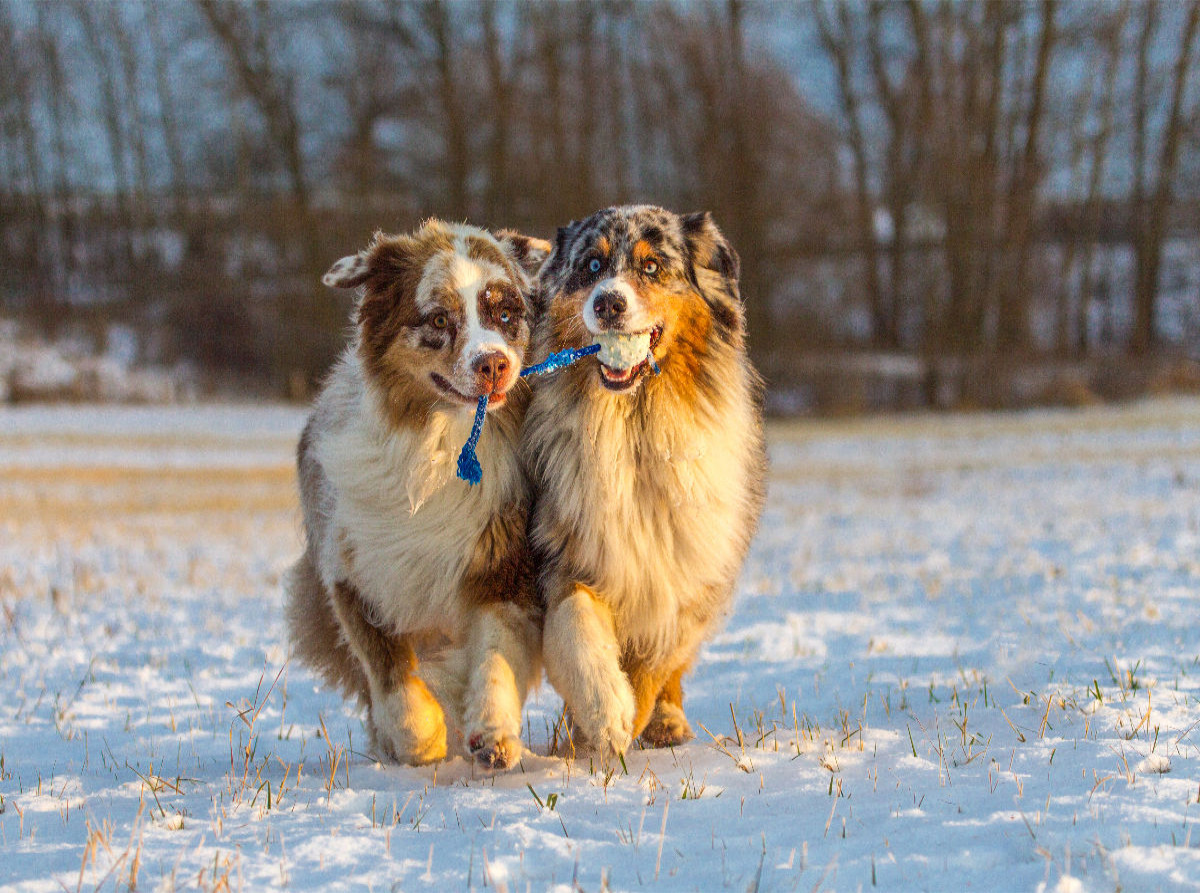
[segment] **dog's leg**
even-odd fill
[[[395,761],[419,765],[444,759],[446,752],[446,728],[442,709],[422,680],[415,675],[416,659],[411,643],[406,637],[392,635],[374,625],[369,619],[361,596],[352,584],[341,580],[334,588],[332,603],[350,648],[362,663],[368,682],[370,706],[369,723],[373,746],[383,755]]]
[[[653,667],[634,661],[626,660],[621,664],[629,680],[634,694],[635,711],[631,732],[632,737],[637,737],[650,719],[657,695],[665,680],[666,672],[660,667]]]
[[[475,615],[468,651],[472,662],[464,706],[464,725],[467,744],[475,758],[487,768],[506,769],[515,764],[522,752],[520,734],[524,699],[540,670],[538,659],[541,635],[538,620],[516,604],[496,602],[482,606]]]
[[[412,636],[411,641],[417,657],[417,675],[425,684],[433,698],[442,709],[446,730],[446,754],[450,755],[463,751],[463,731],[462,727],[463,705],[470,665],[465,644],[451,645],[444,639],[422,642]]]
[[[681,667],[670,675],[657,695],[647,723],[640,733],[640,739],[644,745],[656,748],[677,746],[693,738],[694,734],[685,716],[682,705],[683,700],[682,677],[687,667]]]
[[[330,684],[369,704],[369,687],[361,662],[349,648],[341,632],[341,627],[326,589],[318,575],[310,554],[306,551],[288,573],[286,585],[287,601],[286,606],[288,627],[295,657],[311,666]]]
[[[648,666],[631,661],[625,668],[633,688],[636,706],[633,727],[633,735],[640,738],[643,744],[650,747],[673,746],[693,737],[682,711],[682,695],[681,678],[684,671],[683,666],[673,671],[670,666]]]
[[[533,567],[526,534],[527,506],[517,502],[493,517],[478,541],[462,585],[463,601],[473,606],[467,651],[469,661],[467,685],[462,714],[465,739],[473,756],[487,768],[508,769],[520,756],[521,709],[526,695],[540,674],[542,610],[535,588]]]
[[[570,709],[575,727],[585,742],[610,756],[625,752],[632,740],[635,708],[633,691],[621,667],[613,617],[608,607],[583,585],[576,585],[570,595],[550,607],[544,629],[544,659],[549,679]]]

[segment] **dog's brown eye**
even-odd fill
[[[647,259],[642,266],[642,272],[648,276],[655,276],[659,271],[659,265],[657,261],[652,259]]]
[[[447,314],[443,313],[438,313],[432,318],[431,323],[433,327],[440,330],[446,328],[449,322]]]
[[[512,314],[507,310],[502,310],[499,315],[500,322],[503,324],[508,324],[512,319]]]

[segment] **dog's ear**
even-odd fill
[[[389,235],[381,231],[376,231],[369,245],[356,254],[341,258],[321,277],[324,285],[339,288],[356,288],[372,280],[387,281],[408,277],[414,267],[422,262],[418,255],[422,243],[413,237]],[[436,239],[443,234],[429,222],[417,233],[431,249],[445,247]],[[446,236],[442,241],[449,247],[450,241]]]
[[[744,311],[739,289],[740,261],[737,254],[716,225],[708,211],[686,215],[682,219],[682,227],[691,264],[690,274],[697,289],[710,308],[723,338],[737,342],[744,331]]]
[[[540,278],[544,281],[548,281],[562,272],[569,259],[569,248],[581,225],[580,221],[572,221],[566,226],[558,228],[552,249],[540,272]]]
[[[364,283],[370,275],[369,248],[356,254],[344,257],[335,262],[322,278],[322,283],[329,287],[342,288],[355,288]]]
[[[706,269],[736,283],[740,275],[740,258],[716,225],[708,211],[704,211],[682,216],[682,226],[684,235],[693,264],[699,269]]]
[[[529,277],[536,277],[543,264],[553,249],[552,244],[546,240],[528,236],[508,229],[498,231],[494,235],[505,251],[521,268]]]

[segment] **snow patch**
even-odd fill
[[[1136,765],[1135,773],[1140,775],[1155,774],[1164,774],[1170,772],[1172,767],[1170,758],[1162,754],[1151,753]]]

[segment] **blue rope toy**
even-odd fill
[[[472,486],[482,481],[482,469],[476,453],[476,447],[482,431],[489,397],[483,394],[479,399],[471,432],[459,455],[457,463],[457,476]],[[524,377],[549,373],[570,365],[582,358],[599,353],[601,349],[600,344],[596,343],[580,348],[567,349],[550,354],[545,361],[523,369],[519,377]],[[651,352],[647,357],[655,373],[659,374],[660,370]]]

